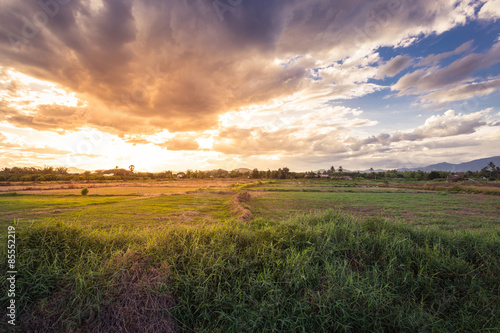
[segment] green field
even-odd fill
[[[15,226],[17,247],[16,270],[17,332],[112,332],[126,329],[130,332],[492,332],[500,330],[500,199],[494,192],[487,194],[456,193],[441,189],[433,191],[416,184],[409,186],[391,186],[380,182],[318,181],[235,182],[205,180],[89,187],[89,196],[78,195],[84,183],[70,186],[13,187],[0,193],[0,234],[5,245],[9,226]],[[3,271],[8,270],[4,245],[0,258]],[[0,299],[4,310],[9,299],[3,292]],[[13,330],[3,319],[1,329]],[[2,290],[8,282],[2,279]]]
[[[496,231],[500,230],[500,206],[498,197],[481,195],[464,195],[432,192],[422,193],[407,191],[400,191],[353,189],[347,192],[304,192],[300,191],[270,192],[266,191],[262,192],[255,188],[254,196],[250,205],[252,211],[259,216],[275,219],[280,219],[292,216],[298,213],[329,209],[339,210],[356,216],[367,217],[379,216],[391,221],[398,221],[405,224],[417,226],[425,226],[445,230],[474,230],[479,231],[489,229]]]

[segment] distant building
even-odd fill
[[[447,179],[449,181],[455,181],[455,182],[460,180],[463,179],[463,178],[465,174],[464,172],[456,172],[458,173],[454,173],[448,176]]]
[[[331,179],[336,180],[353,180],[353,178],[349,176],[338,176],[336,177],[331,177]]]

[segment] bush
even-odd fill
[[[26,182],[30,181],[34,181],[36,177],[36,175],[24,175],[20,177],[20,181],[24,181]]]
[[[436,171],[431,171],[427,176],[428,180],[432,180],[440,178],[442,178],[440,172]]]
[[[88,188],[84,188],[81,190],[81,194],[84,196],[87,195],[89,191]]]

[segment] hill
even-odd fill
[[[409,168],[397,169],[403,171],[417,171],[419,170],[427,172],[434,171],[450,171],[457,172],[478,171],[485,167],[492,161],[496,166],[500,165],[500,156],[496,156],[494,157],[484,158],[458,164],[453,164],[444,162],[423,167],[413,168]]]
[[[234,171],[236,171],[240,173],[252,172],[253,171],[252,169],[244,168],[238,168],[233,170]]]
[[[75,167],[69,167],[67,170],[68,173],[75,174],[80,174],[85,172],[87,170],[77,168]]]

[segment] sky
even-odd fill
[[[233,169],[243,167],[262,170],[288,167],[295,172],[342,166],[346,170],[388,169],[423,166],[441,162],[457,163],[499,155],[500,127],[500,1],[406,0],[214,0],[48,0],[34,1],[0,0],[0,168],[18,166],[65,166],[88,170],[135,166],[137,171]]]

